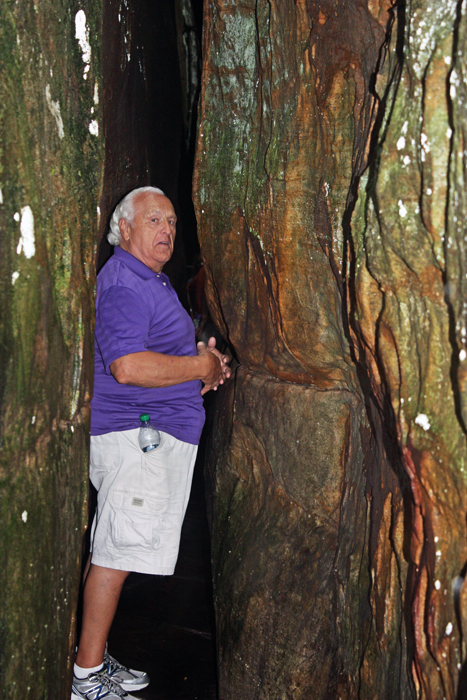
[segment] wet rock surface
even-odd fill
[[[241,364],[229,388],[219,393],[208,468],[214,491],[212,508],[215,599],[219,632],[220,698],[232,698],[463,698],[465,594],[455,607],[452,584],[466,562],[465,408],[466,321],[465,282],[465,7],[457,2],[299,2],[239,3],[223,0],[205,6],[204,67],[195,193],[211,310]]]
[[[102,155],[100,59],[101,3],[86,1],[75,7],[67,3],[41,2],[39,6],[27,0],[14,3],[3,3],[0,12],[0,69],[2,125],[0,195],[1,340],[0,385],[1,422],[0,503],[0,695],[10,699],[65,698],[69,693],[82,537],[86,519],[89,401],[92,381],[94,265]]]
[[[190,34],[192,63],[197,60],[189,1],[148,3],[121,1],[84,3],[19,0],[3,3],[0,12],[1,141],[0,146],[0,292],[0,406],[0,694],[9,700],[69,699],[75,643],[76,616],[83,534],[87,521],[89,406],[92,388],[95,267],[109,257],[109,247],[97,250],[113,206],[131,188],[151,183],[163,188],[174,201],[181,220],[191,202],[186,182],[192,171],[186,165],[186,130],[195,90],[187,77],[182,91],[183,33]],[[174,264],[166,269],[179,291],[186,288],[181,224]]]

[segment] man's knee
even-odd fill
[[[89,573],[87,579],[86,584],[101,587],[109,590],[120,590],[124,583],[130,572],[121,570],[104,567],[91,563]]]

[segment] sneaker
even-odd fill
[[[71,700],[138,700],[136,697],[128,694],[117,683],[110,679],[105,665],[103,669],[97,672],[90,673],[86,679],[79,679],[74,676],[72,686]]]
[[[136,691],[145,688],[150,682],[149,676],[144,672],[130,669],[121,664],[107,652],[107,647],[106,649],[103,662],[107,674],[111,680],[120,685],[120,687],[127,691]]]

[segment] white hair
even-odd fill
[[[143,187],[137,188],[130,192],[119,202],[115,208],[110,221],[109,230],[107,237],[108,242],[114,246],[119,246],[121,241],[121,234],[119,226],[119,221],[121,218],[125,219],[128,223],[133,224],[134,217],[135,213],[134,208],[134,200],[136,196],[145,192],[151,192],[155,194],[165,195],[161,189],[150,186]]]

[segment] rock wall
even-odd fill
[[[102,138],[100,69],[101,2],[42,1],[18,0],[0,5],[0,94],[1,130],[0,209],[1,327],[0,395],[1,411],[0,504],[0,695],[9,700],[56,700],[70,696],[70,659],[73,646],[82,539],[86,518],[89,398],[92,379],[94,266],[98,225],[98,206],[101,186]]]
[[[320,700],[382,698],[454,699],[466,692],[464,677],[466,601],[461,576],[466,559],[466,370],[467,366],[465,190],[466,4],[449,0],[392,3],[385,0],[248,0],[205,3],[203,86],[194,192],[212,313],[240,362],[233,381],[217,397],[208,468],[213,486],[213,551],[221,700],[299,698]]]
[[[111,252],[105,240],[97,250],[115,203],[131,188],[147,184],[162,186],[182,215],[174,263],[166,269],[181,292],[185,291],[184,236],[194,215],[188,186],[192,169],[187,166],[189,133],[196,89],[198,51],[191,0],[166,0],[152,3],[124,0],[97,2],[7,0],[0,7],[0,113],[2,139],[0,145],[0,284],[1,293],[0,312],[0,694],[9,700],[54,700],[69,698],[83,532],[87,522],[87,484],[89,407],[92,385],[95,264],[102,265]]]

